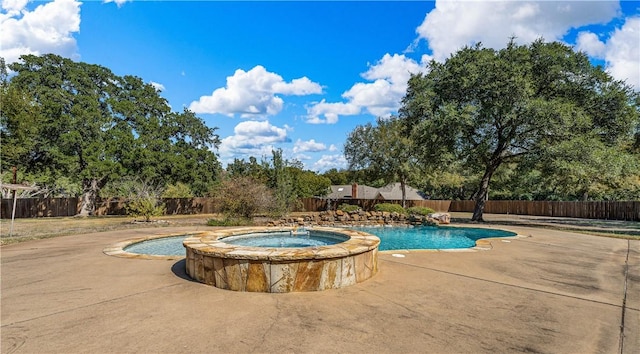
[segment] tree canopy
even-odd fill
[[[91,215],[98,190],[108,182],[127,176],[135,176],[154,183],[166,184],[185,183],[197,194],[204,194],[215,180],[221,168],[214,152],[220,142],[214,128],[207,127],[203,121],[190,111],[172,112],[168,103],[153,86],[134,76],[118,76],[102,66],[73,61],[53,54],[40,56],[26,55],[8,67],[14,74],[9,78],[3,74],[1,97],[3,106],[0,129],[2,140],[2,170],[15,165],[24,173],[33,176],[46,185],[55,185],[60,178],[69,178],[81,186],[83,197],[83,213]]]
[[[538,40],[529,45],[517,45],[513,40],[502,50],[486,49],[480,44],[462,49],[442,63],[431,61],[428,73],[413,75],[409,81],[407,93],[402,103],[400,117],[411,133],[419,151],[421,165],[443,164],[454,159],[480,176],[474,196],[476,203],[473,219],[480,222],[492,178],[498,169],[506,164],[534,169],[547,176],[572,176],[577,180],[564,182],[578,184],[587,192],[595,183],[606,183],[606,178],[597,178],[597,171],[606,166],[621,164],[608,157],[612,153],[623,156],[620,161],[637,161],[638,156],[632,154],[633,135],[639,124],[638,93],[623,82],[616,81],[600,67],[592,65],[586,56],[561,43]],[[628,163],[625,167],[607,170],[618,180],[638,173]],[[593,169],[595,163],[602,163],[599,168]]]
[[[400,182],[402,194],[402,206],[405,207],[406,193],[406,185],[411,175],[417,171],[416,156],[416,151],[413,140],[409,137],[402,121],[398,118],[393,116],[389,118],[378,118],[376,124],[369,123],[356,127],[349,135],[345,143],[344,152],[350,169],[365,169],[372,177],[382,179],[385,183]]]
[[[295,208],[299,198],[323,196],[327,194],[331,184],[331,180],[312,171],[304,170],[302,163],[296,160],[290,161],[283,158],[282,150],[272,150],[272,157],[270,160],[264,159],[259,163],[255,157],[250,157],[248,162],[244,160],[236,159],[226,167],[231,178],[250,178],[255,182],[264,184],[270,191],[273,195],[275,203],[272,207],[274,214],[283,214]]]

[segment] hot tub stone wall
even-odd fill
[[[264,292],[282,293],[287,292],[316,291],[339,288],[362,282],[372,277],[378,272],[377,257],[379,240],[375,236],[353,231],[339,231],[343,233],[348,233],[351,239],[341,244],[311,248],[289,249],[245,247],[226,244],[211,237],[201,238],[195,237],[185,240],[186,254],[186,273],[197,281],[220,288],[237,291]]]

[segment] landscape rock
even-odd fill
[[[450,224],[450,214],[448,213],[431,213],[433,214],[429,214],[429,216],[430,218],[435,220],[440,224]]]

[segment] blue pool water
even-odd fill
[[[179,235],[181,236],[164,237],[140,242],[132,244],[122,249],[127,252],[139,254],[175,256],[186,256],[186,251],[183,245],[184,239],[190,235]]]
[[[380,251],[390,250],[413,249],[458,249],[474,247],[475,243],[478,239],[494,237],[506,237],[515,236],[516,233],[501,230],[459,227],[441,227],[426,226],[422,227],[361,227],[356,229],[378,236],[381,241],[379,248]]]
[[[381,241],[379,247],[379,251],[410,249],[460,249],[474,247],[475,241],[482,238],[515,236],[515,233],[501,230],[459,227],[360,227],[355,229],[369,233],[379,237]],[[133,244],[124,248],[126,252],[142,254],[177,256],[186,254],[182,242],[189,235],[182,235],[149,240]],[[314,238],[318,238],[318,242],[331,242],[322,244],[315,244],[313,239],[310,244],[305,236],[297,235],[285,245],[281,239],[273,240],[265,240],[268,244],[242,244],[247,246],[268,247],[308,247],[339,243],[345,240],[338,235],[327,235],[323,241],[323,236],[315,235]],[[243,235],[225,238],[225,242],[230,243],[236,242],[234,238],[243,242],[250,241]],[[264,242],[259,238],[255,238],[249,242]],[[289,233],[283,233],[283,236],[289,237]],[[276,237],[281,233],[277,233],[272,237]]]
[[[294,248],[322,246],[340,243],[348,240],[348,236],[320,233],[312,233],[314,232],[293,235],[288,232],[271,232],[267,233],[254,233],[250,234],[226,237],[220,240],[229,244],[254,247],[290,247]]]

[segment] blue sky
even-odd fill
[[[429,59],[442,61],[462,46],[479,42],[488,47],[503,48],[512,34],[523,44],[540,37],[565,42],[586,53],[615,76],[640,90],[640,4],[636,1],[453,1],[353,2],[331,1],[230,2],[210,1],[93,1],[59,0],[49,1],[3,0],[0,15],[0,56],[13,63],[22,54],[54,53],[80,61],[105,66],[118,75],[135,75],[156,86],[176,112],[188,107],[218,132],[223,142],[218,152],[223,164],[237,158],[270,156],[271,149],[282,148],[286,158],[302,160],[306,168],[318,171],[347,167],[342,148],[348,134],[355,127],[395,113],[406,88],[406,81],[411,73],[426,71]]]

